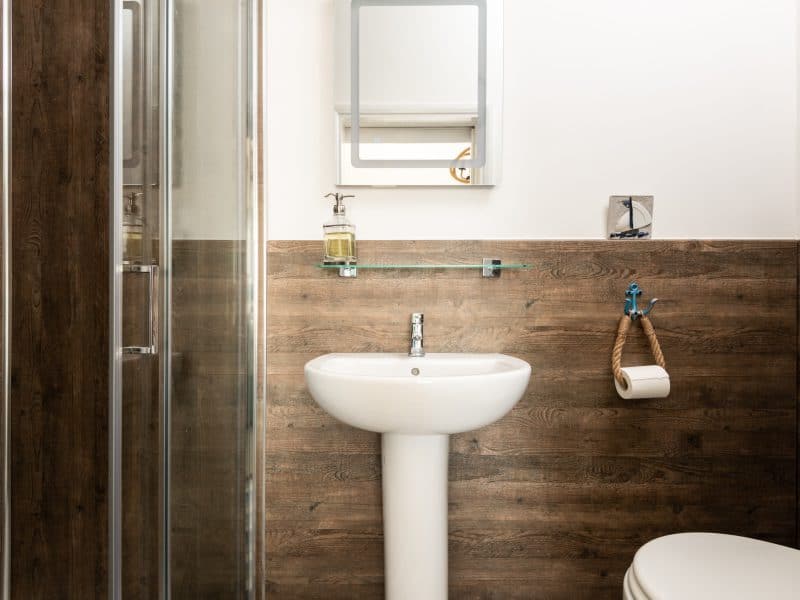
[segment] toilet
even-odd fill
[[[658,538],[647,543],[638,550],[624,578],[624,600],[723,600],[800,599],[800,550],[738,536],[708,533],[681,533]]]

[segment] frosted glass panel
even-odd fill
[[[242,167],[243,130],[245,123],[243,80],[247,73],[239,59],[247,39],[242,30],[246,2],[226,0],[175,0],[174,28],[175,34],[173,98],[173,164],[172,183],[173,205],[173,234],[176,239],[235,239],[244,225],[237,208]]]

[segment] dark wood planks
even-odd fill
[[[242,598],[246,587],[248,572],[248,515],[246,511],[248,484],[252,476],[249,441],[253,424],[246,397],[247,364],[245,360],[246,340],[244,279],[245,249],[242,242],[219,240],[177,240],[173,242],[172,285],[172,315],[171,480],[170,484],[172,596],[177,600],[200,598]]]
[[[793,242],[534,242],[524,241],[360,242],[363,262],[472,262],[488,255],[537,265],[532,272],[505,272],[499,281],[483,280],[472,271],[361,272],[352,282],[312,267],[319,257],[320,241],[270,243],[266,464],[267,590],[280,598],[381,598],[383,592],[379,436],[339,424],[313,403],[305,389],[301,367],[312,357],[330,351],[407,351],[409,313],[426,313],[426,348],[430,351],[500,351],[531,361],[535,371],[528,393],[510,415],[489,428],[452,437],[450,465],[450,570],[452,598],[619,598],[622,577],[637,547],[654,536],[684,530],[725,531],[795,545],[796,540],[797,472],[797,244]],[[616,397],[609,371],[610,352],[627,282],[637,278],[648,296],[662,298],[653,315],[672,377],[673,391],[668,399],[631,402]],[[642,334],[633,336],[626,350],[625,365],[649,360]]]
[[[12,159],[13,188],[11,202],[13,304],[10,408],[11,486],[14,498],[11,507],[11,598],[107,598],[107,542],[109,294],[109,3],[87,0],[67,2],[14,2],[12,12],[13,50],[13,126]]]

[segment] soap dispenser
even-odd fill
[[[346,209],[343,202],[345,198],[351,198],[355,196],[348,196],[338,193],[332,193],[325,196],[334,198],[333,217],[323,225],[324,243],[324,254],[323,263],[328,264],[345,265],[356,264],[357,260],[355,233],[355,226],[346,218]]]

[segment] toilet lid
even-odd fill
[[[683,533],[658,538],[642,546],[634,557],[631,575],[649,600],[684,600],[718,598],[729,600],[750,600],[758,598],[800,598],[800,550],[738,536],[704,533]]]

